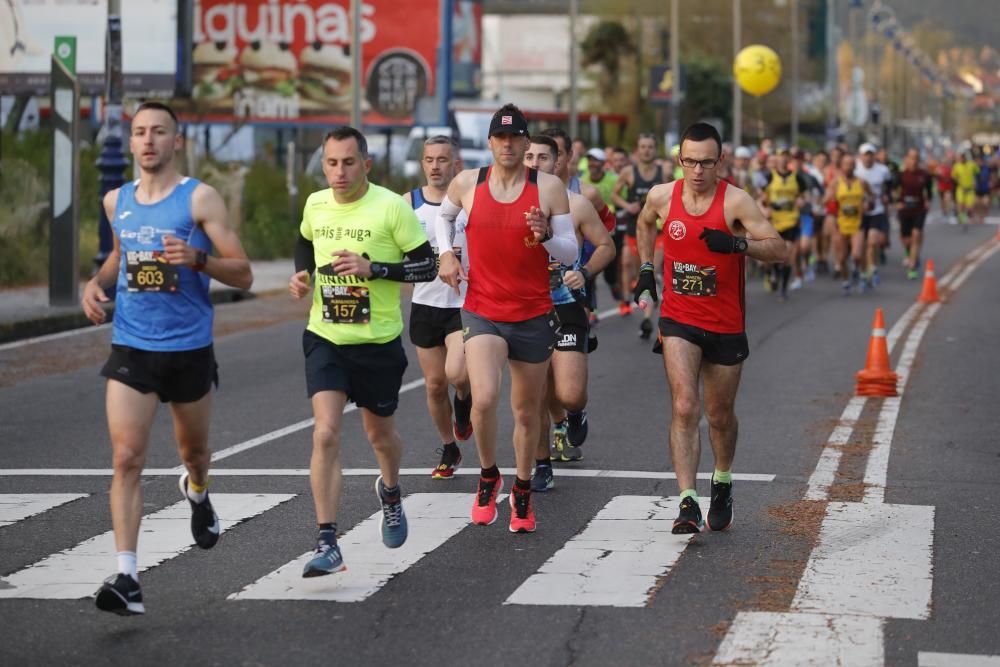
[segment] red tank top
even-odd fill
[[[744,256],[738,253],[726,254],[712,252],[699,237],[705,227],[731,233],[725,221],[724,202],[727,183],[719,180],[715,195],[707,211],[699,217],[688,213],[684,207],[682,197],[684,180],[676,181],[664,230],[664,292],[660,316],[716,333],[731,334],[745,331],[745,287]]]
[[[469,260],[468,287],[464,304],[465,309],[489,320],[500,322],[520,322],[545,314],[553,309],[549,288],[548,253],[527,226],[525,214],[531,206],[540,207],[536,170],[528,169],[523,190],[514,202],[502,203],[495,200],[490,191],[488,179],[491,167],[485,167],[480,170],[472,207],[465,230]]]

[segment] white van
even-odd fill
[[[411,129],[404,167],[404,176],[408,178],[418,178],[421,174],[420,162],[422,155],[424,141],[428,138],[438,135],[453,136],[453,129],[445,126],[431,126],[427,127],[415,127]],[[460,152],[464,169],[479,168],[492,163],[492,153],[480,144],[476,143],[471,137],[461,136],[460,141]]]

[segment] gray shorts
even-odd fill
[[[554,311],[534,318],[519,322],[494,322],[467,310],[462,309],[462,320],[464,327],[464,341],[479,335],[493,335],[501,338],[507,343],[509,360],[530,363],[540,363],[550,359],[559,331],[559,321]]]

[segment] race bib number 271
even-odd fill
[[[702,266],[680,262],[673,262],[672,277],[672,284],[673,292],[680,295],[701,297],[708,296],[715,296],[717,292],[717,283],[716,266]]]

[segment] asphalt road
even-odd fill
[[[143,617],[123,618],[97,612],[91,599],[33,599],[10,594],[21,570],[111,529],[107,498],[110,461],[99,367],[106,355],[110,332],[99,330],[0,352],[0,502],[33,494],[75,493],[85,496],[0,527],[0,661],[4,664],[405,664],[680,665],[713,663],[801,664],[812,649],[814,664],[933,664],[931,653],[1000,655],[997,514],[990,503],[999,489],[996,401],[1000,385],[993,346],[1000,321],[1000,257],[990,255],[951,293],[931,320],[916,353],[890,439],[884,504],[864,500],[872,487],[864,472],[878,431],[880,398],[866,402],[824,500],[804,501],[810,478],[853,390],[854,374],[864,363],[875,307],[883,307],[890,328],[913,305],[921,282],[904,280],[896,239],[876,292],[843,297],[837,282],[822,276],[781,304],[755,281],[748,290],[750,351],[737,404],[740,434],[735,471],[764,477],[735,482],[737,521],[730,532],[697,535],[658,570],[639,607],[550,603],[575,584],[552,584],[532,605],[507,601],[617,496],[675,497],[678,489],[668,473],[669,397],[660,361],[637,336],[638,318],[608,317],[599,324],[600,349],[591,356],[590,431],[583,462],[556,468],[556,489],[536,497],[537,533],[510,535],[506,507],[493,527],[463,526],[361,602],[228,599],[311,549],[315,527],[307,475],[311,434],[306,427],[219,460],[212,494],[288,494],[293,495],[227,530],[213,551],[186,550],[140,574],[147,610]],[[213,423],[213,449],[220,451],[309,418],[300,343],[305,310],[280,296],[218,307],[216,353],[222,370]],[[873,561],[900,560],[893,590],[913,593],[916,610],[866,615],[819,609],[829,627],[858,618],[876,628],[877,651],[866,660],[847,659],[835,642],[865,644],[852,637],[793,635],[792,645],[751,655],[730,652],[740,618],[772,618],[761,611],[803,618],[803,593],[810,571],[847,564],[853,552]],[[403,478],[404,494],[471,494],[476,477],[466,474],[449,483],[430,480],[437,445],[420,386],[403,394],[397,419],[405,445],[403,466],[421,471]],[[975,250],[995,247],[996,225],[970,229],[932,224],[926,255],[935,259],[939,279]],[[885,543],[898,507],[933,508],[929,568],[907,569],[912,542]],[[347,532],[377,511],[370,473],[347,477],[339,528]],[[830,515],[845,508],[862,513],[840,559],[819,560]],[[376,467],[355,411],[345,418],[343,461],[348,469]],[[167,410],[161,410],[153,434],[147,467],[164,470],[178,465]],[[146,515],[179,501],[174,473],[144,477]],[[566,578],[599,580],[614,593],[626,576],[646,574],[639,567]],[[500,414],[500,466],[513,466],[509,408]],[[407,342],[410,365],[403,382],[420,379],[415,355]],[[473,444],[463,445],[466,470],[477,467]],[[569,477],[567,469],[628,473]],[[114,568],[113,553],[106,554],[106,572],[93,580],[93,590]],[[700,472],[712,470],[706,434]],[[347,569],[365,569],[345,546]],[[892,353],[895,366],[906,339]],[[929,600],[919,602],[927,578]]]

